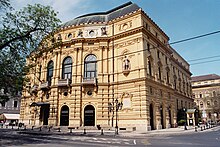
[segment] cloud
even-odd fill
[[[13,7],[17,10],[21,9],[21,8],[26,6],[28,4],[32,4],[38,3],[46,6],[47,5],[51,6],[53,9],[59,13],[58,16],[61,20],[62,21],[64,22],[72,19],[89,11],[88,7],[89,7],[90,2],[87,0],[46,0],[48,1],[42,0],[37,0],[39,1],[33,0],[11,0],[11,3]]]

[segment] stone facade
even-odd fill
[[[189,108],[193,107],[193,102],[191,89],[189,65],[171,46],[167,45],[169,40],[168,36],[154,23],[140,7],[130,2],[106,12],[90,14],[79,17],[62,25],[60,29],[56,31],[56,37],[61,43],[54,47],[50,47],[51,43],[39,47],[38,51],[32,53],[27,60],[27,65],[35,65],[27,76],[30,79],[29,88],[24,87],[20,113],[22,122],[32,125],[79,126],[88,126],[115,127],[117,114],[117,123],[120,128],[143,130],[150,130],[155,129],[168,128],[176,124],[177,118],[177,110],[185,106]],[[122,108],[116,115],[116,99],[123,104]]]
[[[20,110],[20,104],[21,98],[21,94],[13,97],[11,95],[9,99],[7,102],[4,101],[0,103],[0,114],[6,113],[13,114],[19,114]],[[4,91],[2,88],[0,91],[0,95],[4,95]]]
[[[212,74],[208,75],[198,76],[192,77],[192,89],[194,98],[194,102],[195,102],[200,111],[201,116],[204,121],[215,121],[219,120],[220,110],[220,76],[219,76],[215,74]]]

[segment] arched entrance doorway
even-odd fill
[[[149,108],[150,112],[150,122],[151,130],[152,130],[156,129],[154,127],[154,117],[153,108],[153,104],[150,104]]]
[[[164,126],[164,119],[163,110],[163,106],[161,104],[160,109],[161,121],[162,129],[166,128]]]
[[[95,126],[95,108],[91,105],[87,105],[84,109],[84,126]]]
[[[69,124],[69,107],[65,105],[65,107],[64,105],[61,109],[60,118],[60,126],[68,126]]]

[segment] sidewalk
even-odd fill
[[[181,127],[165,129],[158,130],[146,131],[141,131],[125,132],[120,132],[120,136],[135,137],[153,136],[159,136],[174,135],[187,134],[196,133],[200,133],[208,131],[217,130],[215,129],[220,129],[220,126],[210,127],[212,126],[208,127],[205,126],[205,130],[204,131],[204,126],[199,127],[198,126],[195,130],[195,127],[191,126],[187,126],[187,130],[184,130],[184,126],[181,126]],[[200,128],[202,127],[202,129]]]
[[[132,137],[131,136],[135,137],[152,136],[162,136],[166,135],[177,134],[190,133],[195,132],[195,127],[188,126],[186,131],[185,129],[184,131],[184,127],[173,128],[165,129],[158,130],[146,131],[141,131],[125,132],[124,132],[119,133],[123,136],[128,136]]]
[[[18,133],[36,135],[55,135],[80,136],[97,136],[114,137],[118,136],[123,137],[143,137],[160,136],[173,135],[195,133],[200,133],[205,132],[209,130],[211,131],[212,130],[219,129],[220,127],[220,126],[212,127],[208,128],[204,130],[204,126],[197,128],[197,131],[195,131],[195,127],[187,126],[187,130],[184,130],[184,127],[173,128],[157,130],[147,131],[133,131],[119,130],[119,134],[117,135],[115,135],[115,131],[113,130],[104,130],[102,135],[102,131],[100,130],[91,130],[73,129],[71,134],[70,131],[67,127],[61,127],[60,130],[57,128],[50,129],[50,131],[49,132],[48,128],[33,128],[33,131],[31,127],[25,129],[23,128],[18,129],[17,127],[14,127],[13,130],[17,132]],[[7,129],[8,129],[12,130],[12,128],[8,127]]]

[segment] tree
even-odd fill
[[[36,50],[43,39],[49,36],[53,38],[53,32],[59,25],[60,21],[57,17],[57,13],[49,6],[45,6],[38,4],[32,5],[28,5],[22,9],[18,11],[12,11],[9,0],[0,0],[0,8],[4,8],[5,12],[4,16],[2,19],[0,26],[0,86],[0,90],[4,88],[4,94],[0,94],[0,101],[5,101],[8,97],[6,93],[15,94],[22,89],[22,83],[24,76],[25,59],[31,52]]]
[[[0,10],[4,10],[10,8],[11,8],[10,1],[8,0],[0,0]]]

